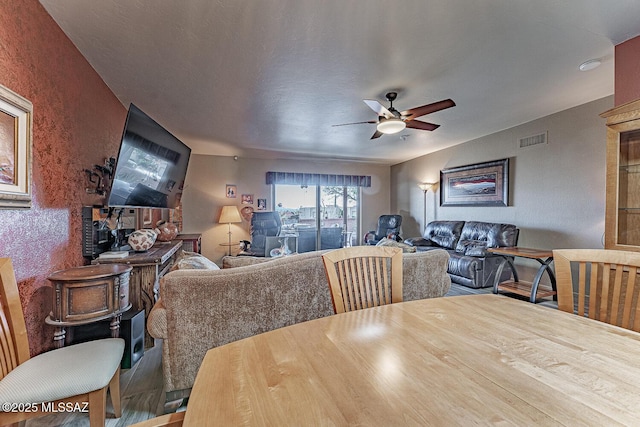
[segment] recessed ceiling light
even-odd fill
[[[580,64],[579,69],[581,71],[587,71],[592,70],[596,68],[601,65],[601,60],[597,59],[591,59]]]

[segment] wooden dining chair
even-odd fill
[[[45,415],[51,412],[62,412],[71,408],[78,411],[89,409],[90,427],[103,427],[105,422],[107,388],[110,390],[115,417],[121,417],[119,373],[120,365],[124,350],[124,340],[117,338],[110,338],[86,342],[45,352],[31,358],[29,348],[26,328],[13,267],[10,258],[0,258],[0,401],[3,405],[0,414],[0,425],[12,424],[31,418]]]
[[[401,302],[403,298],[403,288],[402,266],[403,260],[402,249],[396,247],[376,246],[355,246],[334,250],[326,253],[322,256],[336,314],[351,311],[392,303]]]
[[[635,252],[601,249],[562,249],[553,251],[556,275],[558,308],[561,310],[636,331],[640,331],[640,259],[640,253]]]

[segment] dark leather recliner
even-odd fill
[[[265,256],[266,237],[271,236],[279,236],[281,229],[281,218],[277,212],[253,212],[251,220],[251,242],[243,241],[245,248],[237,255],[260,256]]]
[[[381,215],[378,220],[377,230],[366,233],[363,240],[365,245],[375,245],[382,239],[386,237],[397,241],[401,241],[400,233],[400,229],[402,221],[402,215]]]

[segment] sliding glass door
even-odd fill
[[[280,215],[283,225],[281,235],[297,236],[296,243],[296,249],[299,253],[317,250],[338,248],[358,244],[358,235],[359,187],[274,184],[274,202],[275,209]]]

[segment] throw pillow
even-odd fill
[[[191,252],[184,251],[176,260],[174,264],[171,269],[171,271],[182,269],[204,269],[215,270],[219,269],[218,265],[213,262],[207,258],[199,254]]]
[[[456,248],[456,252],[464,254],[465,256],[469,256],[482,257],[488,255],[487,249],[488,245],[486,241],[468,240],[460,240]]]
[[[378,246],[387,246],[398,247],[402,249],[404,254],[405,253],[411,253],[416,252],[416,247],[400,242],[398,242],[392,239],[384,238],[383,238],[375,245]]]

